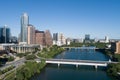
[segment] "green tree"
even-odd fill
[[[33,54],[30,55],[26,55],[28,56],[24,57],[28,60],[33,60],[37,57]]]

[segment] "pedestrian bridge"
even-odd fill
[[[100,61],[86,60],[80,60],[66,59],[48,59],[47,58],[46,63],[53,64],[57,64],[59,68],[60,64],[76,65],[77,68],[79,65],[93,66],[96,68],[99,66],[108,67],[106,66],[110,63],[117,63],[119,62],[106,61]]]

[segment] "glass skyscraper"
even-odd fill
[[[90,35],[88,34],[85,35],[85,40],[90,40]]]
[[[23,13],[23,15],[21,17],[21,42],[26,42],[27,44],[27,27],[29,23],[29,18],[27,14],[28,13]]]
[[[10,34],[10,28],[8,28],[5,24],[5,26],[0,28],[0,43],[9,43],[10,41],[11,32]]]

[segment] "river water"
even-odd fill
[[[41,72],[40,74],[37,74],[32,77],[31,80],[111,80],[109,76],[107,75],[105,71],[105,67],[98,67],[98,69],[96,69],[92,66],[78,66],[78,67],[77,69],[75,65],[60,65],[58,68],[57,64],[48,64]],[[56,56],[55,58],[60,59],[67,59],[88,60],[104,61],[108,61],[109,59],[109,57],[105,55],[100,52],[98,52],[94,50],[87,50],[75,49],[71,49],[69,50],[64,52]]]

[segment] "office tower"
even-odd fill
[[[18,43],[22,42],[21,41],[21,34],[19,32],[18,37]]]
[[[58,33],[53,33],[53,39],[54,41],[58,41]]]
[[[5,24],[5,26],[0,28],[0,43],[9,43],[10,41],[11,32],[10,34],[10,28],[8,28]]]
[[[105,36],[105,43],[109,43],[109,37],[107,36]]]
[[[29,24],[27,28],[27,35],[28,39],[27,40],[27,44],[35,44],[35,27],[33,25]]]
[[[85,40],[90,40],[90,35],[88,34],[85,35]]]
[[[99,41],[98,38],[94,38],[94,41],[95,43]]]
[[[53,43],[51,34],[49,30],[46,30],[45,33],[45,40],[46,46],[52,46]]]
[[[64,35],[61,33],[53,33],[53,44],[55,45],[62,46],[60,45],[65,45],[66,44],[66,40]]]
[[[59,33],[58,40],[59,42],[60,40],[62,45],[66,44],[66,40],[64,35],[61,33],[60,35]]]
[[[90,40],[90,36],[91,35],[87,34],[85,36],[84,42],[86,43],[90,43],[91,41]]]
[[[23,15],[21,17],[21,42],[26,42],[27,44],[27,37],[28,39],[27,34],[27,29],[29,22],[29,18],[27,14],[28,13],[23,13]]]
[[[66,45],[70,45],[71,41],[70,37],[69,39],[68,37],[66,40]]]
[[[12,36],[11,39],[11,43],[18,43],[18,40],[16,36]]]
[[[111,45],[111,50],[116,54],[120,54],[120,41],[116,41],[118,42],[112,42]]]
[[[53,45],[57,45],[58,39],[58,33],[53,33]]]
[[[35,43],[38,44],[45,46],[45,35],[44,31],[40,31],[36,30],[35,33]]]

